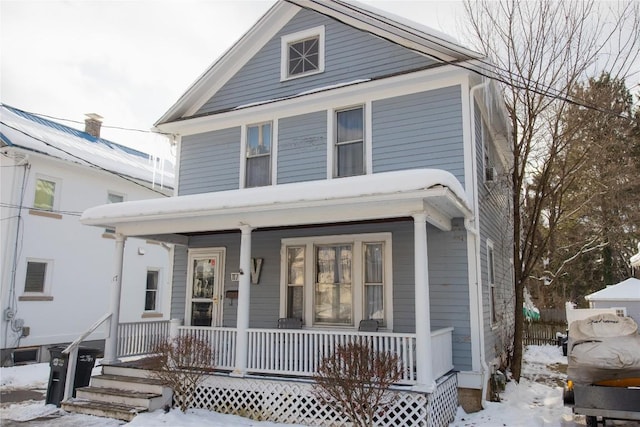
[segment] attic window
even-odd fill
[[[323,72],[324,70],[324,25],[281,37],[281,79],[282,81]]]

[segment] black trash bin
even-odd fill
[[[59,408],[64,396],[64,392],[68,367],[68,363],[69,355],[61,353],[66,347],[58,346],[53,346],[48,348],[51,356],[50,363],[50,376],[47,389],[46,404],[54,404]],[[73,398],[75,396],[77,388],[88,386],[90,381],[92,371],[95,365],[96,357],[102,352],[98,349],[83,347],[79,347],[75,373],[75,377],[73,391]]]

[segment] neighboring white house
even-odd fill
[[[615,308],[621,311],[626,311],[626,316],[632,317],[636,322],[640,324],[640,280],[635,278],[629,278],[617,284],[608,286],[605,288],[584,297],[589,301],[590,308]]]
[[[115,243],[112,230],[83,226],[78,219],[86,208],[106,203],[166,197],[173,192],[173,164],[98,137],[101,124],[98,115],[88,115],[86,130],[92,134],[65,126],[6,105],[0,105],[1,237],[1,325],[0,340],[3,364],[32,360],[46,361],[50,355],[45,349],[50,345],[68,343],[77,338],[110,309],[110,289],[113,273],[113,254]],[[172,245],[132,238],[127,241],[124,268],[127,285],[121,297],[120,322],[167,320],[169,315]],[[105,324],[88,338],[89,345],[102,347],[107,329]]]

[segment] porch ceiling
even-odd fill
[[[440,229],[449,231],[453,217],[470,217],[470,204],[460,183],[450,172],[434,169],[416,169],[336,179],[305,182],[165,198],[102,205],[86,210],[80,219],[83,224],[104,227],[115,227],[117,232],[127,236],[161,235],[236,229],[244,225],[256,228],[290,226],[403,217],[422,212],[426,213],[429,222]]]

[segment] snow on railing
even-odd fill
[[[136,322],[126,323],[120,323],[118,326],[118,338],[117,357],[133,356],[151,353],[155,346],[164,340],[169,339],[169,329],[170,321],[167,320],[163,321]]]

